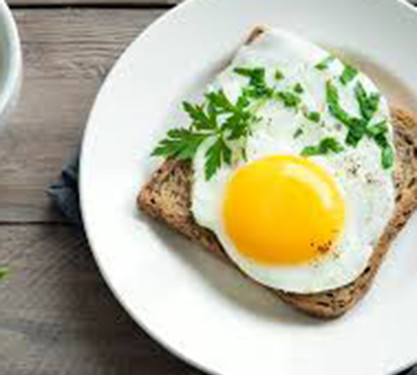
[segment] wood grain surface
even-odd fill
[[[0,284],[0,374],[5,375],[91,375],[122,375],[127,374],[166,375],[195,375],[199,373],[168,353],[133,322],[115,300],[99,275],[82,232],[74,228],[65,226],[37,225],[33,226],[0,226],[0,241],[2,248],[2,259],[10,264],[11,274],[5,282]]]
[[[8,4],[15,7],[54,7],[62,5],[81,6],[96,6],[100,5],[104,6],[117,7],[125,6],[130,7],[153,8],[165,8],[170,7],[177,4],[183,0],[7,0]]]
[[[16,113],[12,116],[10,125],[0,136],[0,265],[7,264],[11,273],[0,285],[0,375],[128,375],[133,374],[166,375],[188,375],[200,373],[165,351],[134,323],[119,305],[100,276],[82,232],[65,221],[50,205],[45,192],[46,187],[57,178],[62,164],[78,147],[89,111],[100,85],[119,54],[146,26],[163,13],[166,9],[148,7],[144,9],[120,8],[111,9],[91,8],[30,8],[20,7],[14,10],[23,43],[25,72],[23,89]]]
[[[20,103],[9,125],[0,137],[0,222],[25,223],[56,221],[57,217],[51,213],[45,190],[46,186],[55,179],[62,164],[79,145],[87,117],[100,85],[117,57],[132,40],[152,21],[162,14],[164,10],[108,9],[55,9],[20,9],[14,11],[20,31],[24,50],[24,82]]]

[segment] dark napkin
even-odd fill
[[[78,183],[79,161],[79,155],[77,152],[63,168],[59,181],[51,185],[47,190],[48,194],[55,205],[61,212],[64,216],[77,225],[82,226],[82,219],[80,211]],[[408,369],[398,374],[399,375],[417,375],[417,364],[416,366]]]
[[[79,166],[79,152],[77,152],[62,169],[59,181],[51,184],[47,191],[48,194],[52,201],[62,214],[75,224],[82,226],[82,219],[80,210],[78,182]]]

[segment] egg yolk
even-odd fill
[[[305,158],[297,156],[271,156],[247,164],[236,171],[227,184],[223,212],[223,218],[226,231],[240,253],[257,262],[272,265],[294,265],[306,263],[332,250],[344,227],[345,208],[343,199],[334,179],[320,166]]]

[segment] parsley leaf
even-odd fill
[[[256,68],[258,67],[252,68],[238,67],[234,69],[234,72],[244,77],[249,78],[249,86],[245,90],[245,94],[250,96],[254,98],[271,97],[273,93],[273,89],[268,86],[265,79],[265,68]]]
[[[346,65],[343,70],[342,74],[339,79],[340,81],[343,85],[347,85],[350,82],[356,77],[359,72],[358,71],[355,67],[348,65]]]
[[[350,124],[349,130],[345,141],[348,145],[356,147],[365,134],[366,132],[366,121],[356,118],[352,118]]]
[[[249,86],[249,87],[245,89],[245,94],[255,99],[265,98],[271,98],[273,94],[273,89],[269,87],[265,86]]]
[[[311,112],[306,111],[304,114],[305,117],[309,120],[316,123],[320,122],[321,116],[319,112],[315,111],[309,111]]]
[[[349,127],[351,126],[352,120],[351,116],[342,108],[339,102],[339,96],[337,88],[336,88],[329,79],[326,84],[326,99],[330,113],[338,120],[345,125]]]
[[[224,163],[230,164],[232,157],[232,151],[226,141],[236,140],[250,135],[250,125],[258,119],[248,110],[250,102],[245,92],[242,93],[235,104],[230,101],[222,90],[208,92],[205,96],[205,104],[200,105],[183,102],[183,108],[188,114],[191,120],[191,124],[189,128],[180,128],[169,130],[166,137],[162,139],[152,153],[155,156],[163,156],[167,158],[171,157],[181,160],[191,160],[194,156],[201,145],[206,139],[213,138],[213,143],[208,149],[205,155],[205,174],[207,179],[211,178],[220,166]]]
[[[298,128],[294,134],[293,137],[295,139],[302,135],[303,134],[303,130],[300,128]]]
[[[213,108],[210,107],[210,113],[208,117],[204,111],[203,106],[198,105],[194,105],[188,102],[183,102],[183,109],[188,113],[190,117],[193,121],[192,126],[199,130],[212,129],[216,128],[216,122],[215,113],[211,112]]]
[[[376,143],[380,148],[384,148],[388,146],[388,141],[385,135],[383,134],[379,134],[375,136],[374,139]]]
[[[248,112],[236,112],[228,118],[222,126],[222,130],[229,130],[230,132],[227,138],[229,140],[235,140],[241,137],[245,137],[249,135],[250,131],[249,125],[251,118],[252,120],[252,115]]]
[[[277,69],[276,69],[274,77],[277,81],[281,80],[285,77],[281,70]]]
[[[299,96],[289,91],[281,91],[276,93],[276,97],[282,101],[283,101],[285,107],[296,107],[300,104],[301,100]]]
[[[361,118],[356,118],[351,116],[340,107],[337,89],[329,80],[326,86],[326,97],[330,113],[337,119],[349,128],[345,142],[349,145],[355,147],[365,135],[373,139],[381,150],[381,163],[384,169],[390,168],[394,162],[394,152],[385,135],[388,129],[386,120],[374,125],[368,125],[378,108],[380,100],[380,93],[374,93],[368,94],[363,86],[359,81],[355,88],[355,95],[360,108]]]
[[[392,147],[389,143],[385,133],[387,132],[383,130],[384,131],[380,132],[373,136],[373,138],[378,146],[380,147],[381,151],[381,162],[384,169],[388,169],[393,166],[394,162],[394,151]],[[374,125],[381,127],[383,123],[378,123],[380,124]]]
[[[232,112],[235,110],[235,106],[231,103],[224,93],[223,89],[218,91],[212,91],[208,93],[205,94],[205,96],[208,101],[213,109],[213,110],[217,111],[218,114],[223,114],[228,112]]]
[[[324,59],[317,64],[316,63],[315,68],[322,71],[327,69],[330,64],[335,60],[335,57],[331,55],[330,55]]]
[[[336,139],[331,137],[327,137],[322,140],[321,140],[319,144],[315,146],[308,146],[303,149],[301,153],[302,156],[307,156],[324,155],[330,153],[330,152],[337,153],[341,152],[344,149]]]
[[[240,95],[237,101],[236,106],[236,107],[238,110],[242,110],[249,106],[250,102],[246,95],[242,94],[243,95]]]
[[[265,69],[256,67],[255,68],[235,67],[234,72],[241,76],[246,77],[250,79],[249,84],[252,85],[263,85],[265,81]]]
[[[10,271],[9,267],[5,266],[0,266],[0,281],[4,279],[9,275]]]
[[[369,126],[366,131],[369,136],[371,137],[375,137],[381,134],[385,134],[388,130],[387,122],[385,119],[377,124]]]
[[[297,94],[301,94],[304,93],[304,89],[300,83],[297,83],[296,85],[295,83],[294,90]]]
[[[394,163],[394,153],[393,148],[389,145],[385,146],[387,147],[382,148],[381,153],[381,155],[382,165],[384,169],[388,169],[392,167]]]
[[[159,142],[158,146],[154,150],[151,155],[156,156],[173,157],[182,160],[190,160],[195,154],[198,148],[207,137],[207,134],[203,133],[196,133],[191,130],[182,128],[169,130],[166,138]]]
[[[241,150],[242,159],[245,161],[247,161],[247,157],[246,150],[243,146]]]
[[[222,137],[219,137],[212,146],[208,148],[206,153],[205,176],[207,181],[215,174],[217,170],[221,167],[222,163],[231,164],[231,160],[232,152],[230,148],[229,148]]]
[[[379,105],[380,99],[380,93],[371,93],[369,96],[366,92],[365,89],[359,81],[355,87],[355,95],[358,102],[361,114],[364,119],[368,122],[370,121],[377,110]]]

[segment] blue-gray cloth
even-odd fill
[[[62,214],[72,222],[78,225],[82,225],[82,219],[80,209],[78,183],[79,161],[79,153],[76,153],[63,168],[59,181],[49,186],[47,192],[52,201]]]
[[[48,189],[48,194],[53,202],[63,215],[76,224],[82,226],[82,220],[80,211],[78,189],[78,184],[79,158],[78,153],[72,157],[62,170],[59,181],[51,185]],[[399,375],[417,375],[417,366],[401,372]]]

